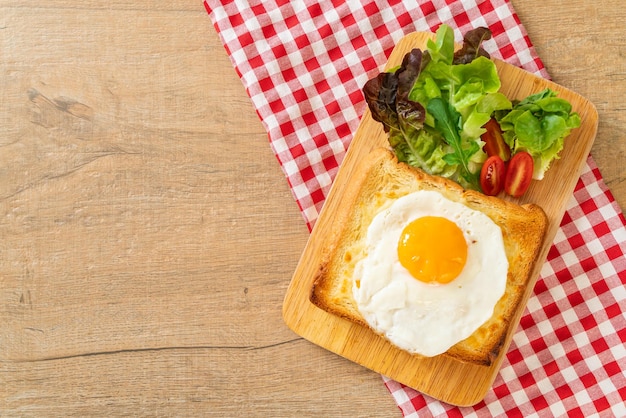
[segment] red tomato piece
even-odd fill
[[[532,156],[526,152],[517,152],[511,159],[509,163],[504,182],[504,189],[507,194],[514,197],[519,197],[526,192],[531,182],[534,168],[534,162]]]
[[[490,157],[497,154],[503,161],[508,161],[511,156],[510,148],[504,140],[500,126],[495,119],[491,118],[483,127],[486,131],[481,137],[482,141],[484,141],[483,151]]]
[[[494,196],[500,193],[504,184],[505,174],[505,165],[501,157],[497,155],[492,155],[486,160],[481,169],[480,176],[480,183],[483,193],[490,196]]]

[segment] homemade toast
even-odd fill
[[[534,204],[520,205],[474,191],[467,191],[453,181],[441,177],[431,176],[420,170],[398,162],[394,154],[388,149],[380,148],[371,152],[357,167],[334,221],[332,236],[328,237],[321,267],[311,289],[310,301],[323,310],[367,327],[352,295],[352,277],[356,265],[364,256],[367,230],[374,217],[382,210],[390,206],[395,199],[419,190],[436,190],[449,199],[463,204],[472,209],[481,211],[493,220],[502,230],[504,246],[509,264],[505,293],[495,306],[493,315],[469,337],[459,342],[441,355],[453,357],[461,361],[489,366],[497,356],[504,341],[514,313],[526,288],[547,229],[547,219],[542,209]]]

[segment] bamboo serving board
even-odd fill
[[[566,140],[559,160],[555,160],[543,180],[533,181],[530,188],[521,199],[502,197],[520,203],[536,203],[543,208],[549,218],[549,227],[530,282],[516,311],[502,351],[492,366],[471,365],[448,357],[419,358],[396,348],[367,328],[332,315],[314,306],[309,300],[309,293],[315,276],[321,264],[321,258],[335,213],[356,166],[372,149],[383,146],[388,148],[388,141],[381,124],[372,119],[368,109],[365,113],[352,141],[290,283],[283,303],[283,316],[286,323],[297,334],[335,353],[446,403],[461,406],[474,405],[483,399],[495,379],[547,255],[596,135],[598,116],[595,107],[581,96],[554,83],[543,79],[511,65],[495,60],[502,83],[501,92],[511,99],[520,99],[549,87],[559,93],[559,97],[569,100],[581,118],[581,126],[572,132]],[[387,68],[392,68],[400,64],[404,55],[413,48],[425,49],[427,41],[433,34],[416,32],[406,36],[397,44],[388,61]]]

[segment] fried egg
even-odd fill
[[[412,353],[430,357],[446,352],[452,346],[468,337],[492,316],[496,304],[505,292],[508,266],[501,229],[484,213],[448,199],[438,192],[422,190],[401,197],[375,216],[367,231],[366,254],[356,266],[353,278],[353,296],[362,315],[372,329],[400,348]]]

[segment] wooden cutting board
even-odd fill
[[[572,132],[566,140],[560,159],[555,161],[543,180],[533,182],[527,193],[521,199],[504,198],[521,203],[534,202],[543,208],[549,218],[549,228],[529,285],[515,314],[501,353],[492,366],[481,366],[464,363],[447,357],[419,358],[396,348],[367,328],[327,313],[310,303],[309,294],[314,277],[321,264],[321,255],[332,225],[333,217],[346,187],[350,183],[353,171],[358,162],[374,148],[388,145],[387,137],[379,123],[374,121],[368,110],[364,115],[334,182],[325,204],[309,238],[284,299],[283,316],[286,323],[297,334],[337,354],[442,401],[459,406],[474,405],[482,400],[491,386],[497,374],[547,255],[596,135],[598,115],[594,106],[580,95],[511,65],[495,60],[502,83],[501,92],[511,99],[520,99],[549,87],[559,93],[559,97],[569,100],[581,118],[581,126]],[[425,49],[431,33],[412,33],[403,38],[394,49],[386,66],[390,69],[400,64],[404,55],[413,48]]]

